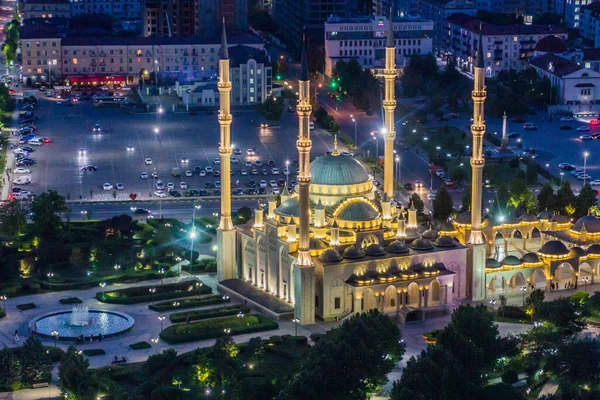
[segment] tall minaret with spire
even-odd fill
[[[470,244],[483,244],[484,242],[481,230],[482,218],[482,175],[485,162],[483,155],[483,139],[486,127],[484,117],[484,103],[486,98],[485,75],[482,29],[480,25],[480,30],[474,70],[474,88],[472,92],[473,108],[473,122],[471,126],[472,138],[472,156],[470,161],[472,169],[471,204],[471,233],[468,242]]]
[[[312,143],[310,136],[309,122],[312,109],[310,102],[310,85],[306,47],[306,39],[304,35],[303,42],[301,66],[299,76],[299,101],[296,108],[299,118],[299,128],[297,144],[299,159],[299,173],[297,178],[299,189],[299,246],[298,257],[293,266],[294,270],[295,317],[304,325],[315,324],[315,268],[310,257],[310,209],[309,188],[311,180],[310,165],[310,154]]]
[[[220,159],[220,173],[222,184],[220,221],[217,233],[218,244],[217,249],[218,281],[236,278],[236,236],[231,217],[231,189],[230,158],[232,154],[231,141],[231,130],[232,116],[230,112],[230,93],[232,89],[230,78],[230,68],[225,23],[223,19],[219,66],[219,80],[217,85],[219,92],[220,106],[218,118],[220,129],[220,146],[218,150]]]
[[[388,23],[388,27],[387,40],[385,52],[385,67],[383,74],[385,81],[385,96],[383,102],[385,126],[384,151],[384,191],[391,200],[394,196],[393,171],[394,156],[393,152],[394,142],[396,136],[394,122],[394,112],[396,107],[395,94],[395,81],[397,73],[395,65],[395,45],[392,12],[390,7],[390,15]]]

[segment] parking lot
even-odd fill
[[[30,155],[37,163],[31,167],[31,183],[26,188],[36,194],[51,188],[73,200],[78,198],[100,200],[124,199],[135,192],[139,199],[154,197],[156,180],[161,180],[166,187],[169,182],[183,195],[186,189],[180,189],[181,182],[186,182],[189,190],[205,190],[212,196],[220,178],[208,173],[203,178],[198,171],[209,166],[218,171],[220,167],[213,162],[218,155],[219,130],[217,115],[177,113],[167,110],[160,116],[154,113],[132,114],[124,113],[118,108],[94,108],[92,101],[81,101],[73,106],[60,105],[38,92],[38,136],[50,138],[51,143],[32,147],[35,151]],[[232,165],[232,182],[247,193],[250,181],[254,180],[258,186],[260,180],[285,180],[284,169],[288,160],[291,173],[289,177],[290,182],[295,178],[297,154],[295,145],[297,134],[297,117],[295,113],[284,113],[279,127],[260,128],[262,117],[253,111],[240,111],[234,119],[232,126],[232,147],[240,149],[239,163]],[[318,130],[313,131],[313,158],[333,149],[332,136]],[[271,167],[266,165],[271,159],[281,174],[273,176]],[[174,168],[179,169],[181,177],[171,176]],[[82,170],[82,166],[95,166],[96,170]],[[95,123],[100,125],[100,132],[94,132]],[[140,177],[144,171],[149,176],[145,180]],[[112,189],[104,190],[104,184],[112,185]],[[254,155],[248,155],[246,149],[253,149]],[[254,166],[259,159],[263,163],[261,167]],[[248,174],[244,176],[239,172],[245,168]],[[252,167],[245,167],[245,162],[252,162]],[[116,190],[118,182],[124,188]],[[185,176],[188,170],[192,172],[192,176]],[[252,175],[254,167],[259,174]],[[265,194],[272,193],[269,186]],[[148,158],[152,160],[151,164],[146,163]],[[154,172],[158,178],[151,177]]]

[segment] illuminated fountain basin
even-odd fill
[[[64,310],[56,311],[39,316],[33,319],[29,323],[29,328],[32,333],[49,338],[53,338],[53,332],[58,332],[58,339],[63,340],[74,340],[82,335],[87,339],[90,335],[97,337],[100,333],[104,337],[108,337],[129,331],[133,327],[135,320],[130,316],[120,312],[82,309],[74,307],[72,310]]]

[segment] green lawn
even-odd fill
[[[118,290],[97,292],[95,297],[101,302],[117,304],[134,304],[159,300],[174,299],[193,296],[200,294],[208,294],[213,291],[208,285],[196,286],[200,282],[194,279],[190,279],[185,281],[159,285],[132,287]]]
[[[171,322],[178,323],[189,321],[194,321],[212,318],[242,314],[246,314],[251,311],[248,307],[241,305],[233,305],[231,306],[218,307],[204,310],[196,310],[177,313],[173,313],[169,315]]]

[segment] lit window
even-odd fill
[[[491,54],[489,51],[487,54],[487,58],[491,58]]]
[[[72,61],[72,63],[76,65],[77,63],[78,65],[78,61],[77,58],[73,58]]]
[[[514,36],[513,39],[514,42],[517,42],[518,38],[517,40],[517,36]]]

